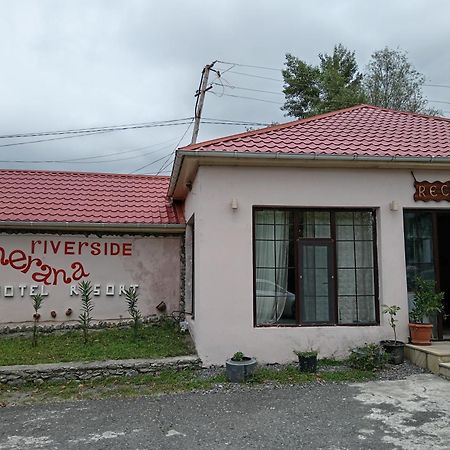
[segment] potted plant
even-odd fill
[[[306,372],[315,373],[317,370],[317,360],[318,352],[314,350],[308,351],[293,351],[298,356],[299,364],[299,370],[302,372]]]
[[[227,377],[230,382],[244,382],[250,377],[253,372],[255,368],[257,363],[255,358],[245,356],[242,352],[236,352],[231,358],[226,361],[226,371]]]
[[[415,292],[414,305],[409,315],[410,319],[409,327],[411,339],[411,343],[417,345],[431,345],[432,329],[433,325],[430,323],[424,323],[424,321],[430,319],[431,314],[442,311],[443,307],[444,292],[435,292],[435,282],[430,280],[426,280],[420,277],[416,277],[416,287]]]
[[[389,356],[391,363],[396,364],[402,364],[404,361],[404,342],[397,340],[396,329],[396,325],[398,321],[396,317],[397,312],[402,308],[396,305],[387,306],[389,305],[383,305],[383,314],[389,315],[389,324],[393,331],[394,336],[394,340],[384,340],[380,342],[386,352]]]

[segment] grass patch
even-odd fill
[[[46,383],[39,385],[26,385],[15,387],[0,385],[0,405],[41,403],[57,401],[149,396],[157,394],[182,392],[196,390],[207,390],[218,384],[222,385],[225,389],[232,384],[226,380],[225,369],[216,375],[206,376],[200,371],[187,369],[182,371],[168,370],[162,371],[156,375],[141,375],[130,377],[118,377],[87,381],[81,383],[73,381],[62,383]],[[294,366],[283,366],[279,368],[265,367],[258,368],[247,384],[248,386],[266,383],[275,383],[281,385],[293,385],[311,382],[358,382],[372,380],[377,376],[373,372],[350,369],[344,367],[340,370],[321,371],[316,374],[302,373]]]
[[[296,366],[288,366],[279,369],[269,368],[260,368],[256,370],[252,378],[249,382],[252,383],[275,382],[281,384],[297,384],[307,382],[319,381],[334,382],[351,382],[371,380],[375,378],[375,374],[370,371],[365,371],[343,367],[343,369],[338,371],[321,371],[317,373],[310,373],[300,372]]]
[[[166,321],[158,325],[142,326],[140,332],[138,340],[133,341],[133,331],[129,328],[114,328],[102,330],[94,330],[90,332],[88,345],[84,345],[82,331],[76,330],[62,333],[46,334],[39,334],[38,347],[32,348],[31,337],[6,337],[0,339],[0,365],[33,364],[63,362],[137,358],[151,358],[177,356],[193,353],[192,345],[187,335],[180,333],[177,326],[173,323]]]

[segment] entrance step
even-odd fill
[[[430,371],[436,374],[441,374],[441,363],[450,363],[450,346],[450,342],[434,342],[429,346],[422,346],[410,344],[405,344],[405,357],[414,364]],[[448,372],[450,375],[450,364],[448,366],[449,371]]]
[[[440,366],[439,371],[440,375],[449,380],[450,380],[450,363],[447,363],[443,362],[445,363],[440,363]]]

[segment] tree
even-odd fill
[[[362,86],[363,75],[358,72],[358,67],[355,58],[355,54],[346,49],[341,43],[334,47],[333,55],[319,54],[320,64],[316,66],[311,65],[290,54],[286,54],[285,68],[282,72],[284,80],[284,92],[286,100],[282,109],[287,111],[287,115],[302,118],[364,103],[365,98]]]
[[[432,114],[436,115],[439,111],[427,107],[427,101],[423,95],[422,88],[425,81],[425,77],[415,69],[409,61],[406,52],[385,47],[384,49],[376,51],[371,55],[371,60],[367,66],[363,85],[369,103],[373,105],[403,111]]]

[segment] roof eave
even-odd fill
[[[135,223],[122,223],[67,222],[24,221],[0,221],[0,230],[27,230],[70,231],[79,232],[84,231],[97,232],[101,231],[106,232],[137,233],[156,233],[179,234],[183,233],[185,229],[185,224],[157,224]]]
[[[433,164],[437,164],[450,165],[450,157],[438,157],[428,156],[424,157],[406,156],[381,156],[359,155],[329,155],[309,153],[302,154],[282,153],[281,152],[273,153],[239,152],[207,151],[183,150],[177,150],[175,159],[172,170],[168,193],[169,197],[173,196],[178,180],[183,163],[184,157],[197,158],[227,158],[236,160],[243,159],[290,160],[321,161],[348,162],[355,161],[372,163],[398,163]]]

